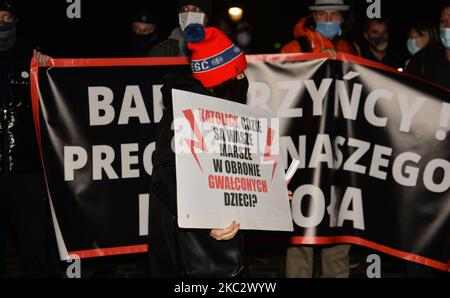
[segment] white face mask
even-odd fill
[[[191,24],[199,24],[204,25],[205,17],[207,16],[203,13],[195,12],[181,12],[183,13],[179,13],[179,23],[182,30],[183,32],[187,26]]]
[[[445,48],[450,49],[450,28],[441,28],[440,31],[440,38]]]

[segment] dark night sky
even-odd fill
[[[24,36],[40,44],[43,50],[56,57],[114,57],[125,56],[128,46],[128,34],[130,17],[137,7],[146,6],[155,10],[162,21],[161,27],[161,33],[164,37],[177,23],[177,0],[151,0],[143,1],[129,0],[125,1],[105,0],[81,0],[82,14],[82,19],[68,19],[66,15],[66,9],[69,4],[64,0],[41,0],[37,1],[23,0],[16,0],[20,21],[19,31]],[[294,25],[299,17],[308,14],[308,0],[278,0],[274,1],[250,0],[235,1],[231,0],[214,0],[214,14],[217,16],[224,13],[228,7],[237,3],[245,9],[245,16],[254,25],[255,51],[259,53],[272,53],[276,51],[273,47],[274,42],[287,43],[291,38]],[[396,42],[398,50],[405,51],[406,31],[407,25],[418,18],[423,19],[438,20],[438,11],[442,0],[413,1],[407,0],[382,0],[382,16],[391,18],[393,35],[392,40]],[[356,34],[362,30],[362,20],[365,16],[365,12],[368,5],[366,0],[349,0],[346,2],[352,4],[355,23],[353,27]]]

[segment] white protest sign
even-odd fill
[[[177,191],[178,225],[183,228],[226,228],[234,221],[240,222],[241,229],[256,230],[293,231],[293,225],[283,166],[278,158],[279,142],[278,122],[268,111],[208,96],[173,89],[173,104],[175,139]]]

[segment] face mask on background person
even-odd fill
[[[450,49],[450,28],[441,28],[440,31],[440,38],[442,43],[446,49]]]
[[[16,22],[0,22],[0,51],[5,51],[10,49],[15,45],[16,39]]]
[[[382,37],[369,37],[368,39],[370,44],[377,50],[381,52],[386,50],[388,46],[388,40],[386,37],[380,36]]]
[[[341,32],[341,22],[317,22],[316,27],[316,31],[328,39],[332,39]]]
[[[416,42],[417,41],[413,38],[409,38],[407,41],[407,46],[408,50],[411,55],[415,55],[417,52],[421,50],[421,48],[417,47]]]
[[[154,44],[157,37],[156,31],[146,35],[135,34],[133,33],[131,37],[131,45],[132,51],[135,56],[147,56],[148,53]]]
[[[204,25],[205,17],[207,16],[203,13],[197,12],[181,12],[183,13],[179,13],[179,24],[183,32],[187,26],[191,24],[199,24]]]

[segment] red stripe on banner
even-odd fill
[[[370,60],[361,57],[348,54],[339,52],[336,56],[336,60],[342,61],[345,62],[350,62],[375,68],[391,72],[402,75],[403,73],[392,67]]]
[[[31,92],[32,108],[34,120],[35,127],[38,139],[39,146],[41,151],[42,151],[41,139],[41,134],[39,116],[39,86],[38,73],[39,67],[37,61],[33,58],[31,62],[30,71],[31,76],[30,78],[31,88]]]
[[[291,239],[291,244],[298,245],[323,245],[343,243],[347,243],[359,245],[371,248],[384,253],[407,260],[413,262],[419,263],[439,270],[446,271],[450,271],[450,260],[448,264],[440,262],[427,258],[414,254],[395,249],[370,241],[358,237],[350,236],[341,236],[319,237],[310,237],[292,236]]]
[[[39,93],[40,95],[39,86],[39,66],[37,61],[33,57],[32,59],[30,69],[31,92],[32,108],[33,115],[38,144],[42,167],[45,181],[47,188],[49,199],[51,199],[50,197],[49,186],[47,176],[46,169],[44,161],[43,148],[41,132],[40,118],[39,111]]]
[[[145,58],[100,58],[78,59],[49,59],[48,63],[44,67],[97,67],[139,66],[159,66],[182,65],[190,65],[190,57],[147,57]],[[400,72],[396,69],[361,57],[339,52],[335,59],[328,53],[306,53],[284,54],[274,54],[246,55],[247,62],[272,62],[276,63],[302,61],[308,61],[322,59],[339,60],[345,62],[350,62],[367,66],[391,72],[396,74],[414,78],[450,92],[450,90],[410,74],[404,72]]]
[[[190,61],[188,57],[158,57],[156,58],[151,57],[147,58],[104,58],[82,59],[49,59],[48,63],[43,67],[60,67],[64,68],[77,67],[109,67],[132,66],[159,66],[182,65],[190,65]]]
[[[416,79],[426,83],[434,86],[435,87],[442,89],[446,91],[450,91],[450,89],[448,89],[443,86],[438,85],[428,81],[421,78],[405,72],[401,72],[394,68],[387,66],[383,64],[372,61],[364,58],[343,53],[337,53],[337,55],[336,59],[345,62],[349,62],[358,64],[390,72],[400,75]]]
[[[77,67],[99,67],[106,66],[104,67],[125,66],[159,66],[182,65],[190,65],[190,57],[149,57],[147,58],[100,58],[78,59],[49,59],[48,63],[42,67],[60,67],[64,68]],[[320,59],[329,59],[333,58],[327,53],[313,54],[309,53],[305,54],[299,53],[301,54],[274,54],[252,55],[247,55],[246,58],[248,62],[290,62],[311,60]]]
[[[146,253],[148,250],[148,245],[138,245],[134,246],[127,246],[110,248],[106,248],[87,250],[68,252],[69,256],[72,255],[76,255],[83,259],[83,258],[106,257],[104,256],[122,255],[129,254]]]
[[[251,55],[247,55],[246,58],[248,62],[288,62],[305,61],[323,59],[332,59],[331,55],[327,53],[300,53],[296,54],[271,54]]]

